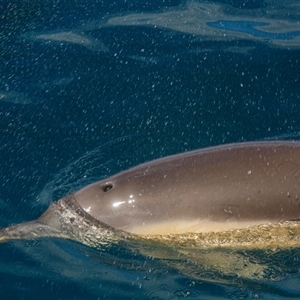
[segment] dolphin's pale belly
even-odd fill
[[[177,220],[175,221],[161,222],[150,224],[143,224],[139,226],[123,228],[118,228],[135,234],[148,235],[163,235],[174,234],[195,233],[220,232],[236,229],[246,228],[250,226],[264,224],[267,222],[265,221],[243,221],[239,222],[237,221],[217,222],[206,220]]]

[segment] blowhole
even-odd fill
[[[103,185],[102,184],[102,188],[103,192],[107,192],[113,188],[113,184],[111,183],[107,183]]]

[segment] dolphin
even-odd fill
[[[146,241],[153,241],[185,245],[190,243],[194,246],[238,246],[254,244],[260,246],[275,244],[299,246],[300,192],[300,141],[259,141],[223,145],[186,152],[150,161],[89,185],[54,202],[37,220],[0,229],[0,242],[16,239],[32,239],[40,237],[58,237],[70,239],[95,247],[106,245],[120,241],[142,239]]]

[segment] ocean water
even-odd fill
[[[1,177],[0,200],[0,227],[35,219],[55,200],[90,183],[145,161],[184,151],[226,143],[270,139],[299,139],[300,125],[300,1],[253,0],[183,1],[176,0],[152,1],[141,0],[33,1],[2,1],[0,5],[0,163]],[[50,238],[32,241],[16,241],[0,244],[0,299],[259,299],[273,299],[300,298],[300,249],[293,249],[277,252],[254,252],[245,254],[251,264],[268,266],[263,276],[243,276],[204,269],[199,265],[188,262],[183,267],[172,260],[157,258],[114,245],[103,252],[72,241]]]

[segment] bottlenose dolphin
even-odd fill
[[[16,225],[0,230],[0,241],[15,239],[28,239],[46,236],[69,238],[91,246],[103,245],[130,237],[134,239],[139,238],[158,240],[163,236],[165,240],[182,241],[190,238],[194,244],[196,239],[200,243],[206,240],[206,245],[217,242],[217,246],[228,245],[240,245],[253,243],[263,245],[266,240],[270,243],[298,244],[298,238],[287,236],[282,232],[282,228],[297,230],[300,216],[300,142],[290,141],[266,141],[230,144],[192,151],[163,158],[148,162],[87,186],[53,203],[43,215],[35,221]],[[280,237],[271,239],[266,236],[262,239],[261,235],[266,227],[269,226],[268,232],[277,232],[280,226]],[[249,241],[249,233],[254,232],[260,237],[259,241],[255,236]]]
[[[163,158],[148,162],[87,186],[76,192],[72,193],[53,203],[37,220],[0,229],[0,241],[19,239],[34,239],[40,237],[55,237],[71,239],[89,246],[104,250],[114,244],[159,259],[168,265],[186,275],[207,280],[206,271],[211,270],[221,274],[220,280],[224,283],[224,275],[248,278],[265,278],[271,269],[278,265],[258,261],[263,257],[270,257],[270,252],[260,255],[258,259],[253,256],[253,249],[264,251],[300,247],[300,142],[290,141],[266,141],[230,144],[192,151]]]

